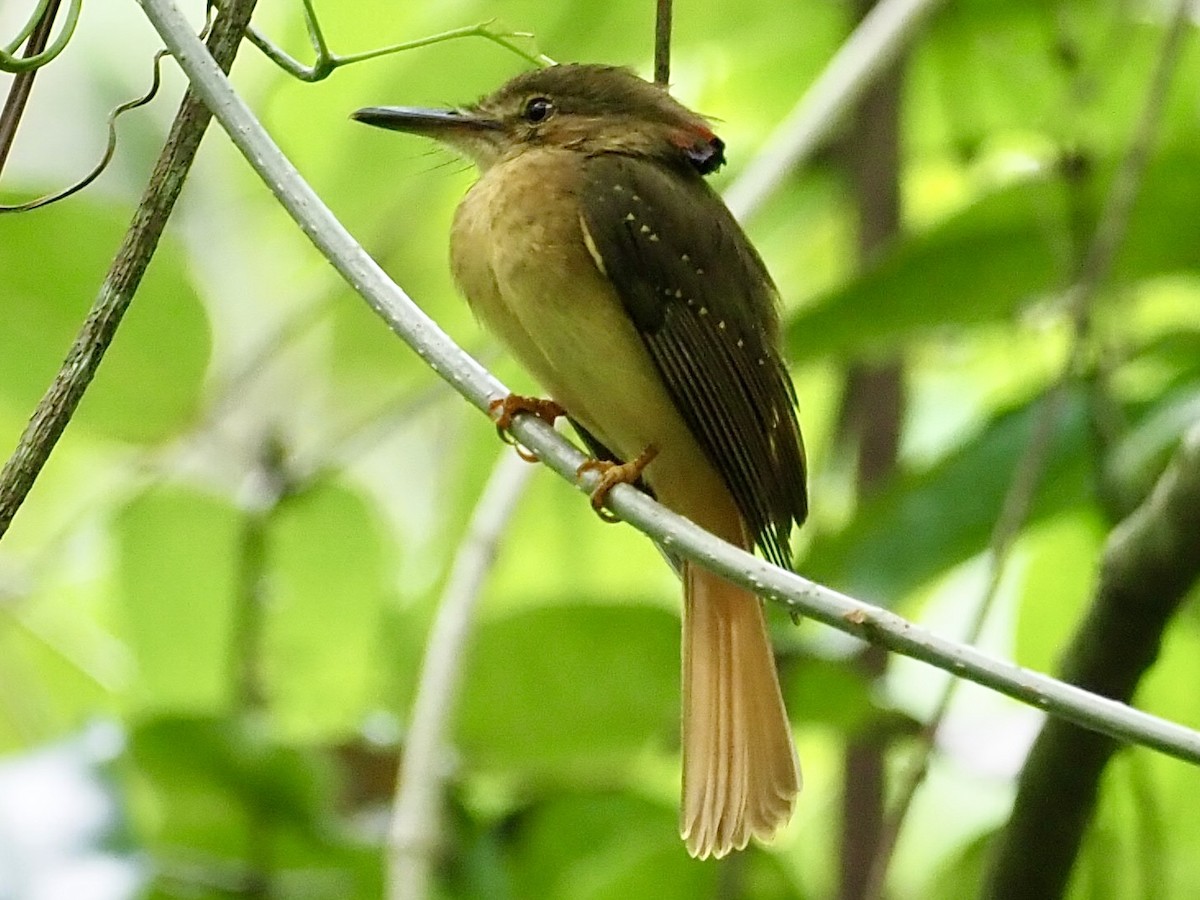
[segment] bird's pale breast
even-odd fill
[[[727,508],[716,517],[686,507],[686,497],[721,496],[727,492],[673,404],[641,340],[612,287],[587,250],[578,213],[576,153],[550,148],[527,151],[488,169],[464,199],[457,212],[450,246],[455,278],[477,316],[557,402],[608,447],[627,460],[652,443],[662,451],[645,475],[664,503],[697,520],[729,520]]]

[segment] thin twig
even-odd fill
[[[896,238],[901,229],[901,106],[905,68],[900,58],[880,71],[875,81],[866,87],[846,123],[838,148],[853,196],[859,269],[865,271]],[[885,716],[876,714],[847,738],[843,752],[839,855],[838,900],[863,900],[884,829],[888,791],[888,752],[897,735]],[[884,359],[857,360],[847,369],[838,429],[838,445],[855,447],[857,495],[864,499],[881,490],[896,474],[907,403],[904,356],[898,352]],[[868,646],[852,658],[856,671],[874,686],[884,681],[891,658],[881,647]],[[859,21],[878,4],[878,0],[855,0],[851,5]]]
[[[252,25],[247,29],[247,38],[273,63],[288,74],[301,81],[310,83],[324,80],[339,68],[393,54],[467,37],[479,37],[508,50],[536,66],[554,65],[554,61],[544,54],[526,52],[513,39],[531,40],[533,35],[527,32],[502,32],[492,30],[491,21],[453,29],[442,33],[353,54],[339,55],[330,51],[322,33],[310,0],[305,0],[305,21],[315,56],[314,64],[308,67],[275,45]]]
[[[511,515],[533,469],[516,454],[502,452],[476,506],[452,566],[425,649],[425,654],[406,740],[389,835],[388,879],[390,900],[423,900],[428,896],[431,873],[441,839],[442,789],[450,769],[446,732],[449,719],[455,709],[468,638],[476,604]]]
[[[862,20],[793,109],[766,142],[763,148],[725,192],[726,205],[744,222],[802,161],[812,154],[838,123],[854,106],[865,89],[897,56],[929,13],[941,0],[882,0]]]
[[[268,594],[269,540],[272,519],[286,500],[298,490],[300,482],[286,468],[282,444],[268,434],[259,448],[251,474],[253,489],[243,505],[243,517],[238,549],[238,572],[232,630],[232,680],[235,686],[235,702],[239,715],[248,717],[261,710],[266,700],[261,668],[265,611]]]
[[[4,167],[31,91],[38,68],[30,68],[16,74],[10,86],[10,90],[0,117],[0,173]],[[35,57],[46,47],[61,0],[49,0],[28,37],[28,42],[22,55],[26,59]]]
[[[14,451],[0,473],[0,536],[1,540],[78,406],[119,326],[155,250],[212,114],[191,89],[186,93],[133,220],[86,319],[57,375],[35,410]],[[256,0],[238,0],[216,21],[208,42],[212,56],[194,35],[188,35],[220,73],[229,69]]]
[[[654,55],[654,82],[665,86],[669,84],[672,23],[672,0],[656,0],[655,50]]]
[[[1111,269],[1113,259],[1125,235],[1140,183],[1151,156],[1172,74],[1177,68],[1187,1],[1181,4],[1175,23],[1165,36],[1158,66],[1151,80],[1144,106],[1082,262],[1078,275],[1067,294],[1073,334],[1070,353],[1056,382],[1046,394],[1031,435],[1006,496],[988,549],[986,586],[963,641],[976,644],[997,594],[1010,551],[1031,507],[1049,455],[1053,433],[1058,424],[1070,384],[1074,381],[1085,355],[1092,307],[1096,296]],[[889,815],[883,844],[873,863],[870,897],[882,897],[886,870],[908,810],[925,777],[938,735],[960,682],[953,679],[947,683],[933,713],[922,730]]]
[[[1168,93],[1180,60],[1184,40],[1190,26],[1191,0],[1179,0],[1176,10],[1166,30],[1156,67],[1152,75],[1141,114],[1134,128],[1132,139],[1108,193],[1088,254],[1084,261],[1071,298],[1075,306],[1086,308],[1109,274],[1122,241],[1158,136]]]
[[[273,435],[268,435],[257,453],[252,475],[255,489],[244,505],[238,548],[237,582],[234,597],[231,658],[235,711],[244,723],[253,723],[261,714],[266,701],[263,672],[264,626],[270,591],[269,575],[272,525],[281,508],[299,487],[285,467],[283,447]],[[238,893],[249,900],[265,900],[276,895],[273,886],[276,879],[274,824],[269,809],[248,797],[242,801],[246,824],[243,834],[243,886]]]
[[[1118,700],[1130,699],[1143,674],[1155,661],[1162,636],[1200,570],[1200,518],[1194,511],[1200,504],[1200,479],[1188,467],[1200,459],[1200,424],[1185,435],[1182,446],[1148,500],[1111,533],[1103,555],[1095,597],[1066,650],[1063,678]],[[1099,778],[1117,745],[1110,741],[1055,721],[1047,721],[1037,737],[1022,770],[1010,819],[997,844],[998,851],[986,885],[985,897],[1062,895],[1094,808]],[[1182,56],[1184,38],[1190,26],[1191,0],[1179,0],[1167,29],[1130,144],[1113,181],[1068,306],[1078,336],[1089,328],[1094,297],[1110,274],[1158,135],[1167,95]],[[1191,514],[1190,533],[1181,542],[1165,524]],[[1043,820],[1052,812],[1056,820],[1050,835]],[[1069,766],[1071,777],[1059,780],[1058,773]]]
[[[1188,761],[1200,764],[1200,733],[995,657],[925,630],[886,609],[875,607],[774,566],[724,542],[663,507],[633,486],[619,485],[610,494],[609,507],[623,519],[659,543],[798,615],[802,615],[966,678],[1025,703],[1121,740],[1140,744]],[[243,155],[318,249],[387,324],[468,401],[485,413],[491,401],[509,395],[507,388],[461,349],[382,270],[342,226],[277,147],[196,38],[171,0],[138,0],[189,79]],[[513,422],[512,433],[554,471],[583,491],[594,490],[599,476],[575,473],[587,457],[541,420],[522,414]]]
[[[118,105],[108,116],[107,128],[108,132],[106,146],[99,160],[87,174],[69,186],[53,193],[23,203],[12,205],[0,205],[0,214],[28,212],[60,201],[84,189],[94,182],[106,169],[114,156],[117,145],[117,120],[123,114],[150,103],[157,94],[161,84],[161,59],[167,52],[159,50],[153,57],[151,85],[143,95]]]

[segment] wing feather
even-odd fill
[[[776,291],[763,263],[726,207],[694,170],[616,154],[604,154],[588,159],[581,197],[581,222],[589,252],[613,285],[637,329],[677,408],[725,482],[764,556],[781,565],[791,566],[790,532],[807,514],[804,453],[796,417],[794,389],[780,354]]]

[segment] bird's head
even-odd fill
[[[461,151],[483,169],[532,147],[559,147],[589,155],[616,153],[654,158],[673,165],[687,164],[706,175],[724,164],[723,142],[713,133],[706,120],[672,98],[664,87],[645,81],[623,67],[582,64],[555,66],[523,73],[473,105],[457,109],[433,109],[404,107],[373,107],[357,110],[351,118],[371,125],[428,136]]]

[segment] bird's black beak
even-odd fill
[[[468,111],[452,109],[436,109],[409,107],[367,107],[353,112],[350,118],[369,125],[452,141],[452,134],[462,135],[499,129],[499,123],[493,119]]]

